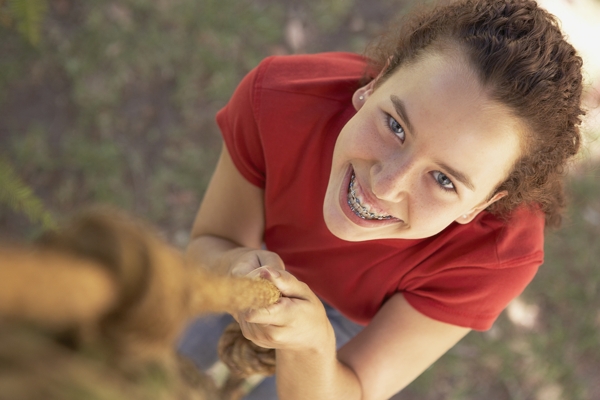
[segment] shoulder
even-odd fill
[[[262,188],[265,184],[267,165],[281,165],[294,166],[289,157],[306,156],[309,147],[319,157],[324,148],[323,140],[330,141],[337,133],[354,111],[351,101],[352,95],[357,88],[366,67],[365,59],[357,54],[335,52],[306,55],[274,56],[266,58],[244,78],[225,107],[218,112],[216,119],[234,164],[246,179]],[[275,175],[271,169],[270,178],[273,183]],[[314,140],[317,135],[322,140]]]
[[[366,66],[365,58],[357,54],[341,52],[324,53],[300,55],[272,56],[263,60],[255,70],[255,86],[260,90],[267,90],[300,93],[335,99],[339,92],[344,92],[348,90],[354,91],[358,86],[358,82],[365,72]],[[348,98],[344,95],[344,101]]]
[[[543,261],[544,218],[543,213],[525,208],[518,208],[507,218],[501,219],[487,212],[482,213],[470,223],[465,225],[453,224],[428,242],[424,261],[410,273],[406,284],[401,288],[407,301],[416,309],[431,318],[448,323],[480,330],[488,329],[499,314],[513,298],[519,295],[533,278]]]
[[[474,266],[478,264],[493,268],[508,268],[522,265],[541,264],[543,260],[544,228],[544,215],[537,210],[526,207],[519,207],[504,219],[487,212],[482,212],[471,224],[463,225],[454,224],[450,228],[446,238],[449,249],[454,252],[461,264],[467,263]]]
[[[495,245],[499,264],[508,267],[517,262],[521,259],[538,256],[541,264],[543,254],[545,219],[543,212],[536,209],[525,207],[520,207],[515,210],[505,219],[501,219],[489,213],[482,219],[481,223],[486,225],[494,231]]]

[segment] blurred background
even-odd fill
[[[155,224],[168,241],[183,249],[189,240],[189,230],[220,150],[220,137],[213,115],[223,106],[242,77],[262,59],[269,55],[343,50],[359,53],[387,24],[419,3],[413,0],[88,0],[0,0],[0,239],[4,241],[31,240],[88,204],[105,203],[116,205]],[[473,332],[396,398],[401,399],[530,399],[543,400],[600,399],[600,154],[598,150],[600,61],[597,42],[600,37],[600,0],[541,0],[544,5],[559,16],[571,39],[586,58],[586,147],[567,178],[571,202],[564,228],[547,234],[545,264],[523,295],[512,303],[489,332]]]

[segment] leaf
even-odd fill
[[[26,215],[31,222],[37,223],[41,223],[44,229],[54,229],[56,226],[54,219],[48,211],[44,207],[42,202],[33,192],[31,188],[18,177],[11,166],[7,161],[0,159],[0,204],[6,204],[12,211],[21,212]]]
[[[9,0],[9,5],[16,23],[18,31],[28,39],[32,45],[36,46],[40,42],[42,22],[47,10],[47,0]]]

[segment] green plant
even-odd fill
[[[45,208],[41,200],[35,195],[30,187],[19,178],[8,161],[0,158],[0,204],[6,204],[12,211],[21,212],[27,216],[33,223],[40,223],[44,229],[52,229],[57,227],[53,217]]]
[[[41,37],[41,31],[42,23],[48,8],[46,0],[0,0],[0,23],[5,26],[9,27],[15,25],[17,30],[33,45],[36,46],[39,44]]]

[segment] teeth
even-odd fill
[[[352,211],[358,216],[363,219],[372,220],[386,220],[394,218],[390,215],[381,215],[374,213],[370,212],[369,208],[362,205],[359,199],[356,195],[354,188],[355,176],[353,172],[350,182],[348,192],[348,204]]]

